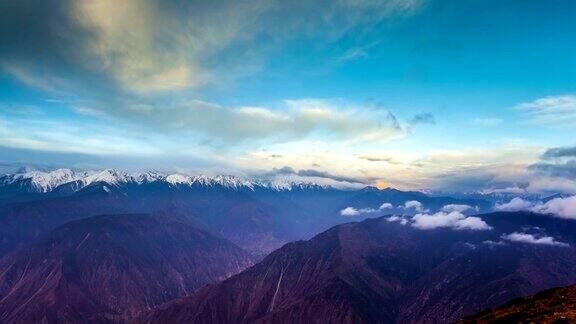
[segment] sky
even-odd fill
[[[278,1],[268,0],[216,1],[150,0],[75,0],[16,1],[0,0],[0,164],[24,163],[85,168],[151,169],[250,175],[284,174],[303,177],[314,176],[348,184],[454,192],[576,192],[576,38],[575,1],[491,0],[338,0]]]

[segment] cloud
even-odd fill
[[[530,244],[545,245],[567,247],[571,246],[569,244],[557,241],[553,237],[547,236],[543,236],[537,237],[531,234],[515,232],[511,233],[502,235],[502,239],[514,242],[526,243]]]
[[[550,96],[537,99],[531,102],[522,103],[518,105],[519,109],[528,113],[534,120],[552,124],[565,124],[574,122],[576,119],[576,95],[561,95],[559,96]]]
[[[291,175],[289,174],[297,175],[303,177],[314,177],[331,179],[339,182],[360,183],[367,183],[367,180],[362,178],[342,176],[332,174],[328,172],[324,171],[309,169],[305,169],[296,171],[291,167],[286,166],[279,168],[275,168],[267,175]]]
[[[545,214],[550,214],[556,217],[572,219],[576,219],[576,196],[573,196],[564,198],[560,197],[552,199],[546,202],[540,202],[534,203],[518,197],[512,199],[510,202],[502,204],[497,204],[495,207],[496,210],[505,211],[520,211],[525,210]]]
[[[341,210],[340,213],[343,216],[357,216],[361,214],[364,214],[375,213],[383,211],[387,209],[393,209],[393,205],[389,203],[383,203],[380,207],[376,209],[374,208],[362,208],[358,209],[353,207],[347,207]]]
[[[481,125],[479,126],[491,127],[496,126],[502,123],[504,121],[503,120],[499,118],[489,117],[487,118],[476,118],[473,120],[474,124]]]
[[[343,176],[339,176],[333,175],[325,171],[321,171],[317,170],[308,169],[306,170],[299,170],[296,174],[301,176],[314,177],[329,178],[334,180],[337,181],[349,182],[354,183],[364,183],[367,181],[364,179],[356,178]]]
[[[541,161],[530,166],[528,170],[541,174],[547,175],[553,177],[559,177],[574,178],[576,175],[576,147],[556,147],[547,149],[541,156]]]
[[[534,176],[527,189],[534,192],[553,193],[561,192],[564,193],[576,193],[576,181],[573,180],[576,176],[576,147],[568,147],[556,147],[547,149],[540,157],[540,161],[529,166],[528,169]]]
[[[544,203],[540,203],[531,208],[533,211],[546,214],[552,214],[558,217],[572,219],[576,219],[576,196],[573,196],[565,198],[555,198]]]
[[[41,4],[31,0],[0,3],[0,69],[25,85],[41,90],[77,115],[116,122],[118,128],[130,127],[133,137],[153,133],[163,136],[177,136],[179,140],[210,148],[237,150],[259,147],[264,143],[282,143],[307,139],[334,141],[344,145],[372,142],[377,143],[403,137],[408,133],[394,115],[387,111],[326,101],[296,100],[280,102],[264,107],[239,104],[224,104],[200,100],[196,98],[219,98],[216,94],[232,89],[234,80],[262,72],[271,57],[295,41],[323,40],[331,44],[355,28],[369,28],[391,17],[397,18],[412,14],[420,5],[419,0],[363,1],[301,1],[297,3],[269,0],[228,1],[136,0],[119,1],[107,0],[45,0]],[[73,146],[62,145],[69,151]],[[180,152],[189,149],[181,146]]]
[[[393,114],[388,111],[377,110],[351,105],[337,101],[310,99],[284,101],[281,106],[273,108],[263,107],[225,107],[212,103],[195,100],[188,101],[166,107],[149,106],[149,110],[141,112],[132,110],[129,116],[134,121],[164,132],[188,132],[210,141],[217,145],[232,145],[249,141],[255,144],[293,141],[304,139],[327,139],[341,141],[345,143],[380,142],[401,138],[406,135],[405,129],[400,125]]]
[[[576,146],[572,147],[562,147],[550,148],[543,153],[542,156],[543,159],[565,158],[576,158]]]
[[[388,209],[392,209],[395,207],[390,203],[384,203],[378,208],[381,210]]]
[[[364,45],[352,47],[345,51],[343,54],[336,58],[335,62],[339,63],[356,60],[368,57],[370,49],[376,46],[381,42],[376,41]]]
[[[402,225],[406,225],[409,221],[406,217],[394,215],[387,218],[385,219],[389,222],[397,222],[401,224]]]
[[[360,211],[353,207],[346,207],[340,211],[340,214],[343,216],[355,216],[360,215]]]
[[[127,0],[120,3],[113,0],[45,0],[42,4],[29,0],[23,0],[16,3],[0,3],[0,60],[17,68],[21,73],[12,73],[28,84],[46,89],[59,88],[63,84],[42,81],[59,79],[66,80],[66,90],[92,87],[92,91],[118,87],[118,91],[136,94],[181,90],[220,82],[224,79],[257,71],[260,64],[286,42],[296,39],[320,38],[330,40],[342,37],[348,30],[359,27],[368,28],[393,15],[409,15],[420,6],[420,1],[395,0],[391,1],[304,1],[297,4],[273,0],[226,1],[216,0],[212,2],[172,0]],[[17,33],[13,33],[15,26],[27,26]]]
[[[394,157],[388,156],[372,156],[366,155],[364,156],[359,156],[359,160],[360,159],[372,162],[386,162],[390,164],[400,164]]]
[[[424,230],[440,228],[451,228],[457,230],[490,230],[493,228],[479,217],[472,216],[468,217],[457,211],[453,211],[451,212],[440,212],[433,214],[416,214],[412,219],[412,226]]]
[[[197,72],[186,51],[193,55],[200,54],[198,50],[178,34],[186,30],[177,20],[170,22],[163,15],[167,13],[159,3],[128,0],[121,3],[111,0],[79,0],[72,3],[70,10],[71,19],[76,22],[78,29],[90,32],[90,37],[85,37],[78,50],[84,50],[95,63],[99,65],[99,71],[112,77],[123,89],[133,92],[146,93],[186,88],[202,82],[202,74]],[[208,43],[206,39],[196,34],[189,34],[190,39],[199,43],[200,47],[209,47],[214,45]],[[226,42],[226,32],[218,41]],[[185,6],[182,10],[188,10]]]
[[[105,109],[96,108],[88,104],[73,107],[72,111],[96,118],[89,123],[105,122],[109,125],[112,118],[122,121],[116,124],[118,130],[136,132],[130,137],[136,137],[145,134],[160,136],[175,136],[179,139],[187,138],[185,143],[220,149],[232,147],[236,148],[257,147],[268,144],[292,142],[302,140],[312,140],[330,142],[336,141],[341,145],[351,145],[363,143],[380,143],[404,137],[407,133],[392,114],[387,111],[371,109],[335,101],[306,99],[297,101],[287,101],[275,108],[259,107],[225,107],[204,101],[192,100],[163,106],[130,104],[129,112],[112,104]],[[33,119],[29,118],[21,121],[28,123]]]
[[[428,188],[446,191],[463,192],[480,191],[484,189],[512,187],[516,184],[522,186],[530,180],[526,167],[537,161],[542,148],[513,143],[497,148],[482,148],[461,150],[457,151],[451,150],[435,150],[429,153],[424,157],[417,159],[413,164],[421,178],[420,183],[424,182]]]
[[[572,194],[576,193],[576,181],[570,179],[558,177],[548,177],[543,176],[532,179],[527,187],[527,191],[535,193],[542,193],[546,194],[555,193],[567,193]]]
[[[495,210],[502,211],[516,211],[529,210],[533,205],[533,203],[531,202],[518,197],[516,197],[512,199],[507,203],[503,203],[501,204],[497,203],[494,208]]]
[[[433,114],[429,113],[419,113],[421,114],[417,114],[410,119],[409,123],[413,125],[424,124],[428,124],[432,125],[436,124],[435,118]]]
[[[399,208],[406,210],[412,209],[416,211],[417,212],[427,212],[428,210],[424,208],[421,202],[414,200],[410,201],[406,201],[403,206],[399,206]]]
[[[519,187],[517,185],[513,186],[504,188],[500,188],[484,189],[479,191],[479,193],[484,194],[515,194],[519,195],[524,194],[526,193],[526,189]]]
[[[554,177],[567,177],[572,178],[576,177],[576,160],[570,160],[563,163],[537,163],[529,166],[529,170],[533,171],[537,173],[548,175]]]
[[[478,207],[473,207],[468,205],[462,204],[450,204],[442,207],[441,211],[449,213],[452,212],[456,212],[463,213],[467,211],[478,211]]]

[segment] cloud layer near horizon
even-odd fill
[[[507,203],[500,204],[496,204],[495,209],[501,211],[531,211],[539,213],[550,214],[561,218],[576,219],[576,196],[571,196],[569,197],[557,197],[544,202],[532,202],[518,197],[514,198]]]

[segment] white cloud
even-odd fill
[[[423,157],[416,159],[413,163],[414,167],[411,171],[422,187],[443,191],[448,187],[452,191],[476,191],[487,188],[504,188],[512,186],[512,184],[525,182],[529,174],[526,168],[531,164],[537,162],[543,148],[516,142],[509,142],[500,147],[463,149],[459,150],[436,150],[429,152]]]
[[[531,202],[518,197],[516,197],[512,199],[507,203],[499,204],[497,203],[494,208],[495,210],[502,211],[516,211],[529,210],[533,205],[533,203]]]
[[[559,96],[550,96],[537,99],[531,102],[522,103],[518,105],[518,108],[528,113],[533,118],[538,121],[556,124],[564,124],[572,122],[576,119],[576,95],[561,95]]]
[[[360,211],[353,207],[346,207],[340,211],[340,214],[343,216],[355,216],[360,215]]]
[[[353,207],[347,207],[339,212],[343,216],[356,216],[362,214],[375,213],[388,209],[392,209],[393,205],[389,203],[383,203],[378,209],[372,208],[362,208],[358,209]]]
[[[559,192],[566,193],[576,194],[576,181],[570,179],[558,177],[537,177],[532,179],[527,187],[527,191],[535,193],[555,193]]]
[[[576,196],[572,196],[565,198],[555,198],[544,203],[540,202],[536,203],[531,202],[518,197],[512,199],[510,202],[502,204],[497,204],[495,207],[496,210],[505,211],[529,211],[546,214],[550,214],[557,217],[572,219],[576,219]]]
[[[405,225],[408,223],[408,219],[406,217],[394,215],[387,218],[385,219],[389,222],[397,222],[401,224],[401,225]]]
[[[525,233],[513,232],[513,233],[502,235],[502,239],[514,242],[519,242],[524,243],[544,245],[558,246],[567,247],[570,245],[563,242],[556,241],[553,237],[547,236],[543,236],[537,237],[531,234]]]
[[[488,189],[484,189],[479,192],[481,194],[498,194],[502,193],[507,194],[518,194],[518,195],[526,193],[526,190],[517,186],[510,186],[512,187],[498,188]]]
[[[256,107],[252,106],[226,107],[214,103],[196,100],[188,100],[168,105],[148,105],[146,110],[134,109],[127,114],[124,110],[115,110],[113,106],[108,109],[108,114],[121,114],[117,117],[128,118],[153,131],[165,133],[187,133],[195,135],[202,141],[207,140],[217,145],[236,145],[240,143],[250,143],[254,146],[264,143],[282,143],[300,140],[320,140],[337,141],[341,144],[351,144],[389,141],[405,137],[408,131],[398,122],[393,114],[385,110],[378,110],[338,100],[316,99],[287,100],[274,107]]]
[[[440,228],[450,228],[458,230],[490,230],[493,228],[479,217],[473,217],[475,216],[468,217],[457,211],[454,211],[449,213],[444,212],[440,212],[433,214],[417,214],[412,219],[412,226],[424,230]]]
[[[552,214],[558,217],[572,219],[576,219],[576,196],[565,198],[556,198],[549,201],[543,204],[541,203],[534,206],[532,210],[536,212],[548,214]]]
[[[389,209],[393,209],[394,208],[392,204],[390,203],[384,203],[378,208],[381,210]]]
[[[410,201],[406,201],[403,206],[399,206],[399,208],[406,210],[412,209],[416,211],[417,212],[427,212],[430,210],[424,208],[421,202],[414,200]]]
[[[450,204],[442,207],[441,211],[449,213],[454,211],[462,213],[467,211],[476,210],[477,212],[478,208],[479,207],[473,207],[468,205],[462,204]]]

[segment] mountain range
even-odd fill
[[[220,283],[207,286],[194,295],[170,302],[144,314],[137,322],[271,323],[439,323],[455,321],[464,316],[543,289],[576,282],[576,256],[573,246],[576,242],[576,225],[569,221],[528,213],[496,213],[481,215],[494,229],[483,231],[473,231],[442,229],[422,230],[393,221],[386,217],[339,225],[307,241],[290,243],[266,257],[262,262]],[[511,231],[527,231],[526,226],[537,227],[549,235],[562,240],[562,244],[535,244],[503,239]]]
[[[421,192],[374,188],[344,189],[308,182],[238,178],[233,176],[192,176],[151,172],[131,174],[113,170],[76,172],[61,169],[53,171],[28,171],[0,176],[0,323],[32,322],[149,323],[195,322],[204,323],[430,323],[452,322],[519,297],[525,297],[542,290],[576,283],[576,223],[571,219],[529,212],[492,212],[495,200],[478,196],[437,196]]]
[[[476,212],[489,211],[491,206],[487,201],[475,199],[458,199],[450,197],[432,197],[419,192],[405,192],[389,188],[382,191],[372,187],[354,190],[348,190],[307,182],[295,182],[288,179],[263,180],[238,178],[233,176],[192,176],[151,172],[133,174],[112,170],[76,172],[65,169],[59,169],[51,172],[35,171],[0,176],[0,255],[68,221],[103,214],[167,212],[182,215],[199,227],[226,238],[254,254],[262,256],[290,241],[308,238],[332,226],[354,220],[397,212],[412,214],[425,210],[436,211],[449,204],[472,205]],[[352,218],[340,212],[348,207],[369,212],[360,212]],[[406,201],[419,201],[423,209],[404,208]],[[388,203],[393,207],[388,209],[378,209],[384,203]]]

